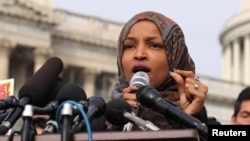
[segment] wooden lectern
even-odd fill
[[[199,136],[197,130],[193,129],[168,129],[170,130],[150,131],[143,131],[123,132],[117,131],[113,132],[109,131],[105,132],[92,132],[92,140],[95,141],[200,141]],[[61,135],[59,134],[50,134],[46,135],[36,135],[34,141],[61,141]],[[73,135],[73,137],[72,141],[88,141],[88,134],[86,133],[78,133]],[[15,137],[14,135],[13,141],[21,141],[21,137],[20,135],[16,135]],[[0,136],[0,141],[6,141],[8,140],[8,136]]]

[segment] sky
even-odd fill
[[[189,52],[193,59],[196,65],[196,72],[197,74],[220,79],[222,78],[222,46],[219,41],[219,35],[223,28],[223,26],[227,20],[236,14],[240,12],[241,4],[241,0],[171,0],[52,0],[52,7],[54,8],[67,10],[71,12],[86,15],[94,16],[109,20],[120,22],[124,22],[128,21],[131,17],[140,12],[149,10],[159,12],[169,17],[178,23],[183,30],[186,42]]]

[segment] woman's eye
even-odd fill
[[[134,47],[134,46],[130,44],[131,45],[125,45],[123,46],[123,50],[130,49]]]
[[[152,43],[151,45],[150,43],[150,47],[155,48],[162,48],[162,46],[161,45],[156,43]]]

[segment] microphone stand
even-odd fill
[[[62,120],[62,126],[61,137],[61,141],[71,141],[72,139],[72,134],[73,134],[71,129],[72,119],[71,121],[73,112],[72,105],[68,103],[65,103],[63,106],[61,114]]]
[[[11,111],[5,118],[2,122],[0,126],[0,135],[5,135],[13,125],[18,119],[20,117],[21,117],[23,110],[26,104],[28,104],[30,102],[30,98],[28,97],[24,97],[20,99],[16,107],[12,109],[11,110]]]
[[[43,134],[52,134],[57,132],[58,131],[58,127],[57,122],[51,119],[52,120],[47,121],[45,125],[45,127],[42,133]]]
[[[2,100],[0,100],[0,109],[3,110],[1,109],[6,109],[11,108],[17,106],[18,102],[18,100],[14,97],[16,96],[8,96],[8,97]]]
[[[24,110],[22,114],[23,122],[21,133],[21,141],[33,141],[34,139],[34,135],[35,137],[36,132],[35,128],[32,122],[32,118],[33,114],[32,105],[25,105],[25,106]]]
[[[132,114],[127,112],[125,112],[124,114],[124,118],[125,116],[126,118],[131,120],[132,121],[137,125],[138,125],[141,130],[146,131],[148,129],[152,131],[157,131],[161,129],[156,126],[151,122],[147,120],[146,121],[138,117],[133,113]]]

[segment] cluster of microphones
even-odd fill
[[[33,140],[34,135],[36,135],[35,128],[32,124],[32,119],[34,115],[50,115],[50,117],[46,123],[44,128],[42,134],[51,134],[60,133],[61,135],[62,141],[67,141],[71,140],[74,133],[87,132],[89,133],[89,138],[91,138],[91,122],[96,118],[104,116],[107,121],[116,126],[122,126],[128,123],[131,123],[143,129],[156,131],[161,130],[151,122],[138,117],[135,109],[131,108],[129,104],[121,99],[113,99],[107,102],[100,96],[94,96],[87,98],[85,91],[79,85],[75,84],[66,83],[59,78],[59,75],[63,68],[63,63],[61,59],[57,57],[52,57],[47,60],[33,76],[28,79],[18,92],[18,99],[13,96],[10,96],[0,101],[0,110],[5,109],[11,109],[5,113],[0,115],[0,135],[5,135],[13,126],[20,117],[22,117],[23,121],[22,127],[20,131],[22,141],[28,141]],[[131,85],[135,85],[140,88],[136,93],[136,97],[140,104],[175,120],[187,128],[193,128],[197,129],[200,135],[207,136],[207,126],[197,119],[187,114],[186,114],[174,105],[161,98],[160,93],[153,88],[148,86],[149,80],[147,73],[140,71],[135,73],[130,83]]]

